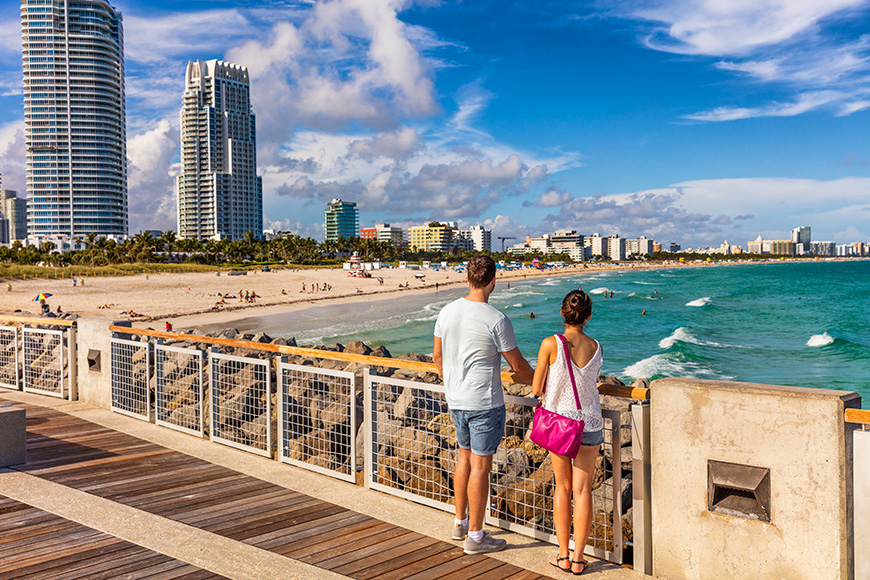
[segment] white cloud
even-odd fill
[[[870,178],[853,178],[824,181],[808,179],[758,178],[700,180],[677,183],[670,187],[625,194],[616,194],[570,199],[542,223],[542,231],[565,227],[588,233],[598,231],[633,237],[644,234],[662,241],[674,241],[689,245],[718,244],[725,238],[734,243],[755,238],[761,232],[767,238],[788,239],[791,228],[809,224],[813,230],[813,238],[834,240],[840,243],[870,239]],[[764,224],[764,230],[759,232],[755,224]],[[851,232],[847,238],[843,232]]]
[[[352,141],[348,146],[349,154],[369,161],[379,158],[385,158],[393,160],[405,160],[417,153],[423,145],[422,136],[415,130],[409,127],[405,127],[398,131],[390,133],[380,134],[369,139]]]
[[[24,197],[26,186],[26,177],[25,158],[26,154],[25,143],[25,121],[19,120],[0,126],[0,169],[2,169],[2,188],[18,191],[20,197]]]
[[[759,107],[750,108],[736,107],[720,107],[709,111],[686,115],[685,119],[700,121],[728,121],[742,119],[762,117],[788,117],[802,114],[835,102],[841,99],[841,93],[834,91],[820,91],[798,95],[795,101],[788,103],[773,102]]]
[[[816,33],[819,23],[846,10],[866,9],[865,0],[770,0],[746,1],[684,0],[651,1],[627,4],[624,12],[634,17],[657,23],[647,39],[648,46],[654,49],[681,54],[725,56],[734,55],[747,55],[760,48],[788,42],[798,37]]]
[[[690,115],[688,119],[706,121],[726,121],[756,117],[800,115],[828,103],[842,117],[866,108],[870,75],[870,37],[851,38],[840,31],[832,32],[827,25],[840,19],[867,18],[868,6],[866,0],[770,0],[730,2],[709,0],[644,0],[619,4],[615,11],[620,16],[645,22],[644,43],[648,48],[678,54],[721,58],[714,65],[721,70],[738,73],[760,83],[776,84],[795,95],[790,103],[775,102],[751,107],[732,105]]]
[[[176,228],[176,207],[174,195],[175,183],[173,164],[177,152],[179,136],[168,119],[162,119],[150,130],[128,138],[128,155],[129,159],[128,188],[129,220],[131,234],[143,229],[154,229],[167,230]]]

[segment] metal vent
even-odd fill
[[[708,480],[707,509],[712,512],[766,522],[770,522],[770,470],[766,468],[708,460]]]
[[[101,351],[96,349],[89,349],[87,356],[88,371],[101,372]]]

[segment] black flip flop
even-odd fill
[[[577,561],[571,560],[571,568],[568,570],[574,575],[582,575],[587,569],[589,564],[586,560]],[[582,565],[584,566],[580,572],[573,572],[573,564]]]
[[[558,563],[564,560],[570,560],[570,556],[562,557],[558,557],[557,555],[556,563],[554,563],[548,560],[548,563],[552,566],[557,568],[563,571],[564,572],[571,572],[570,566],[569,569],[562,568]]]

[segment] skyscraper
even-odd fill
[[[241,239],[249,230],[259,239],[263,234],[262,197],[262,179],[256,175],[256,137],[255,116],[251,108],[249,75],[247,68],[216,60],[189,62],[186,71],[186,85],[181,112],[181,172],[177,178],[178,236],[187,239]]]
[[[22,198],[18,198],[15,191],[0,189],[0,214],[8,221],[7,226],[8,230],[5,232],[0,232],[0,239],[5,238],[5,242],[9,242],[17,240],[24,240],[27,236],[27,229],[26,200]]]
[[[324,213],[325,241],[334,241],[341,237],[351,238],[358,237],[359,216],[357,207],[355,202],[346,202],[339,199],[334,199],[328,203],[328,207]]]
[[[27,229],[31,235],[65,234],[74,237],[89,234],[126,236],[128,229],[123,27],[121,14],[105,0],[22,0],[21,15],[22,23],[27,184]]]

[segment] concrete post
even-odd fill
[[[853,392],[691,379],[656,379],[651,386],[651,407],[653,574],[672,580],[730,580],[736,578],[787,578],[791,580],[851,580],[854,572],[852,427],[844,421],[846,407],[860,407],[861,396]]]
[[[108,327],[112,325],[131,327],[130,321],[124,320],[119,321],[105,318],[82,318],[77,320],[77,362],[76,366],[78,373],[77,386],[79,400],[103,408],[111,408],[111,352],[110,341],[112,334]]]
[[[26,413],[24,409],[14,407],[10,405],[2,405],[0,409],[0,468],[26,463]]]

